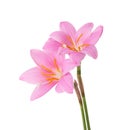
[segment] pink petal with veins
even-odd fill
[[[68,73],[62,77],[57,84],[56,89],[57,92],[62,92],[73,93],[73,79],[71,74],[69,73]]]
[[[88,43],[92,45],[96,44],[97,40],[98,41],[102,34],[103,30],[103,26],[99,26],[91,33],[90,37],[87,37],[89,38],[85,40],[85,43]]]
[[[52,64],[51,55],[46,54],[46,52],[40,50],[32,49],[31,52],[31,56],[33,60],[34,60],[37,65],[41,65],[49,67],[52,67]]]
[[[64,32],[60,31],[57,31],[53,32],[50,36],[50,37],[60,43],[62,44],[60,45],[70,45],[71,44],[67,36]]]
[[[69,35],[73,40],[75,37],[76,31],[72,24],[68,22],[61,22],[60,25],[60,30],[64,32],[65,32],[65,34]]]
[[[80,64],[80,63],[85,56],[85,54],[80,52],[72,52],[70,55],[71,58],[75,64]]]
[[[43,49],[49,52],[57,53],[57,52],[62,45],[62,44],[52,39],[49,39],[45,44],[43,47]]]
[[[43,80],[43,77],[41,76],[40,69],[37,67],[33,68],[32,68],[23,73],[20,77],[20,81],[21,80],[25,81],[29,83],[36,84],[42,80]]]
[[[55,84],[56,83],[49,83],[51,84],[47,84],[41,85],[35,88],[31,96],[31,99],[32,101],[38,98],[39,98],[48,92]]]
[[[75,42],[82,41],[78,43],[80,43],[86,39],[90,34],[93,27],[93,23],[88,23],[84,24],[78,31],[77,30],[76,37],[75,41],[77,41]]]
[[[96,59],[98,55],[96,47],[93,45],[91,45],[87,47],[81,52],[85,52],[83,53],[87,54],[93,58]]]

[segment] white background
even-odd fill
[[[3,130],[70,130],[83,130],[79,105],[75,93],[71,94],[67,94],[65,93],[59,94],[55,92],[54,88],[44,96],[41,98],[32,102],[30,100],[30,96],[32,92],[35,87],[35,85],[28,84],[19,80],[19,76],[26,70],[36,65],[35,64],[30,57],[29,50],[35,48],[41,49],[48,37],[51,32],[59,29],[59,22],[64,21],[68,21],[72,23],[77,29],[84,24],[88,22],[93,22],[95,26],[102,25],[104,26],[104,31],[102,36],[96,46],[98,50],[99,55],[97,60],[87,57],[83,60],[82,67],[82,74],[84,82],[87,99],[88,106],[91,126],[92,130],[114,130],[114,61],[114,17],[113,13],[114,11],[113,0],[47,0],[1,0],[0,3],[0,129]],[[75,77],[75,69],[73,73]]]

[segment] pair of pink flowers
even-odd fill
[[[31,96],[31,100],[37,99],[38,98],[42,96],[49,91],[52,87],[56,86],[56,91],[60,93],[61,92],[73,93],[73,87],[74,83],[73,82],[73,78],[70,72],[73,68],[80,65],[81,61],[84,57],[87,54],[93,58],[97,58],[97,50],[95,46],[96,43],[99,39],[103,31],[103,26],[98,26],[92,33],[93,23],[88,23],[84,25],[77,31],[75,29],[71,23],[67,22],[61,22],[60,25],[60,31],[56,31],[51,34],[50,37],[43,47],[43,51],[39,50],[31,50],[31,56],[37,66],[28,70],[29,71],[24,72],[20,77],[21,80],[34,84],[38,84],[37,85]],[[66,58],[66,54],[68,54],[70,58]]]

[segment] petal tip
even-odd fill
[[[24,78],[23,73],[19,78],[19,80],[24,80]]]
[[[19,80],[23,80],[23,77],[21,76],[20,75]]]
[[[101,35],[103,31],[103,26],[101,25],[99,26],[98,26],[96,30],[98,29],[98,33],[99,31]]]
[[[60,26],[64,24],[69,24],[69,22],[67,21],[62,21],[61,23],[60,21]]]
[[[30,101],[34,101],[36,98],[35,99],[32,95],[30,98]]]
[[[35,53],[36,50],[35,49],[31,49],[30,51],[31,57],[33,53]]]
[[[93,27],[95,25],[91,22],[87,22],[89,23],[84,24],[90,27]]]
[[[98,55],[96,55],[92,58],[97,59],[98,57]]]
[[[104,27],[102,25],[98,26],[100,27],[101,33],[102,35],[103,29]]]
[[[37,99],[38,97],[39,99],[38,95],[34,94],[34,92],[33,92],[30,98],[30,101],[33,101]]]

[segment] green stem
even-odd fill
[[[75,79],[74,84],[74,88],[77,95],[78,100],[80,105],[80,107],[82,118],[83,125],[83,129],[86,130],[86,123],[85,119],[84,110],[82,102],[82,98],[79,90],[78,85]]]
[[[83,97],[82,98],[85,111],[86,120],[87,122],[88,130],[91,130],[90,125],[89,117],[88,112],[87,104],[86,101],[86,97],[85,96]]]
[[[89,117],[88,112],[86,100],[84,89],[83,82],[81,76],[81,66],[78,66],[77,69],[77,77],[79,85],[82,98],[82,102],[84,109],[86,121],[88,130],[91,130],[90,125]]]
[[[84,130],[88,130],[86,128],[86,123],[84,114],[84,110],[83,105],[80,105],[81,113],[82,117],[83,125]]]

